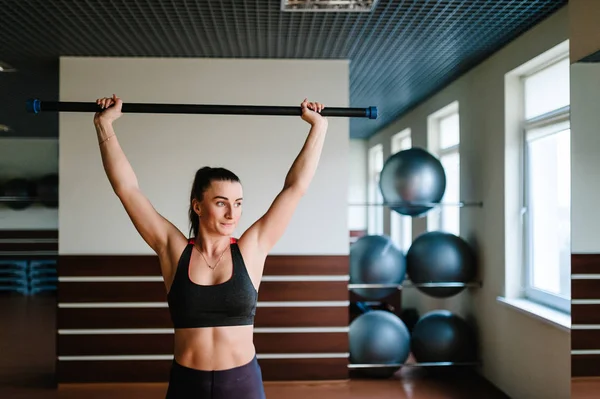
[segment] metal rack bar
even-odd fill
[[[383,364],[348,364],[348,368],[353,369],[381,368],[413,367],[442,367],[457,366],[461,367],[470,366],[477,366],[481,364],[481,362],[423,362],[421,363],[418,362],[414,363],[405,363]]]

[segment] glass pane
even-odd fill
[[[390,236],[394,243],[395,243],[405,252],[408,250],[412,242],[412,218],[409,216],[405,216],[393,211],[391,212],[390,229]],[[394,153],[411,148],[412,144],[411,135],[403,135],[403,137],[399,135],[400,136],[394,136],[392,140],[392,153]]]
[[[393,136],[391,142],[391,149],[392,155],[402,150],[411,148],[411,140],[410,129],[406,129],[401,132]]]
[[[400,145],[400,149],[403,150],[410,149],[411,147],[411,137],[406,137],[402,139]]]
[[[529,119],[560,108],[569,105],[570,101],[570,91],[569,58],[566,58],[524,79],[525,103],[525,118]]]
[[[460,157],[458,152],[453,152],[441,156],[440,160],[444,168],[446,175],[446,188],[443,199],[443,203],[455,204],[460,201]],[[460,207],[453,205],[448,206],[442,206],[440,212],[441,230],[449,232],[454,234],[459,235],[460,219]]]
[[[459,118],[459,113],[454,113],[446,117],[440,119],[440,149],[444,149],[453,146],[458,145],[460,141]]]
[[[529,221],[530,225],[528,237],[529,243],[531,268],[530,272],[531,284],[535,288],[570,298],[570,129],[561,132],[532,140],[528,144],[528,182]]]
[[[405,216],[393,211],[392,210],[391,217],[390,236],[394,243],[399,246],[402,250],[406,252],[409,248],[412,242],[412,220],[410,216]]]

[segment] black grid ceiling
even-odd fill
[[[566,0],[379,0],[373,12],[282,12],[280,0],[129,0],[125,1],[109,0],[0,0],[0,59],[17,67],[20,61],[53,58],[60,56],[185,57],[350,59],[350,107],[379,106],[380,118],[376,120],[351,119],[351,138],[369,137],[518,36],[566,4]]]

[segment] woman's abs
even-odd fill
[[[249,363],[256,354],[253,342],[253,325],[245,326],[175,329],[174,353],[177,363],[190,368],[201,370],[224,370],[240,366]]]

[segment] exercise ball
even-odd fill
[[[476,361],[477,345],[476,334],[469,324],[459,316],[447,310],[434,310],[423,315],[416,324],[412,331],[411,344],[411,351],[416,360],[420,363],[437,362],[469,362]]]
[[[14,210],[22,210],[31,206],[34,200],[35,192],[35,185],[30,180],[23,178],[15,178],[7,181],[2,188],[2,196],[7,197],[12,197],[5,202],[6,206]]]
[[[469,245],[461,238],[451,233],[439,231],[431,231],[418,236],[411,245],[406,255],[407,273],[413,284],[428,283],[459,282],[468,283],[476,277],[476,261],[474,253]],[[420,291],[433,297],[443,298],[455,295],[462,291],[465,287],[417,287]]]
[[[359,316],[349,325],[349,341],[350,363],[355,364],[403,364],[407,359],[410,352],[410,333],[403,321],[393,313],[381,310],[373,310]],[[401,367],[397,366],[389,366],[391,367],[361,368],[361,373],[373,377],[388,378]]]
[[[381,172],[379,185],[384,200],[392,210],[404,215],[419,216],[424,214],[433,208],[432,204],[440,202],[445,192],[446,186],[446,176],[443,166],[439,160],[431,154],[423,149],[416,147],[395,153],[386,160]]]
[[[406,266],[405,257],[403,253],[400,249],[389,237],[381,235],[368,235],[360,238],[350,246],[350,284],[401,284],[404,280],[406,273]],[[351,290],[366,299],[378,300],[384,298],[397,291],[397,288],[355,288]]]
[[[38,199],[44,206],[52,208],[56,208],[58,205],[58,174],[49,174],[44,176],[37,181],[37,195]]]

